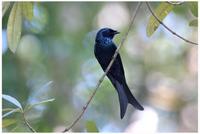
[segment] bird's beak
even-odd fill
[[[114,30],[114,34],[119,34],[121,32],[115,31]]]

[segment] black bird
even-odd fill
[[[144,109],[135,98],[132,94],[126,82],[125,75],[121,59],[119,54],[118,54],[113,64],[107,74],[107,76],[110,80],[117,91],[118,93],[120,105],[120,110],[121,120],[124,116],[127,108],[128,103],[132,104],[136,109],[140,110],[144,110]],[[119,34],[119,32],[109,28],[101,28],[97,33],[95,41],[94,53],[96,58],[104,71],[105,71],[111,60],[117,48],[113,41],[112,42],[113,37],[117,34]]]

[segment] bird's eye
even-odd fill
[[[109,33],[113,33],[114,32],[111,28],[109,31]]]
[[[109,32],[110,34],[109,30],[107,30],[102,33],[104,37],[108,37],[110,35]]]

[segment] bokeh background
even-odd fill
[[[24,21],[23,26],[23,34],[18,49],[14,55],[8,48],[6,38],[6,28],[9,12],[7,12],[2,20],[2,75],[3,93],[15,97],[23,106],[51,98],[55,98],[55,101],[51,102],[35,107],[25,114],[31,125],[39,132],[59,132],[71,124],[81,111],[87,101],[103,72],[96,60],[93,53],[95,35],[98,29],[105,27],[110,27],[121,32],[114,40],[118,45],[127,30],[133,11],[136,8],[137,2],[50,2],[34,3],[34,16],[32,21]],[[197,54],[198,47],[187,43],[181,40],[167,31],[161,25],[158,29],[151,37],[147,37],[146,32],[146,28],[150,14],[144,2],[141,7],[131,30],[125,43],[120,52],[124,67],[128,84],[132,92],[145,108],[143,112],[135,110],[131,105],[128,105],[127,113],[122,121],[120,118],[120,113],[117,93],[114,89],[109,80],[105,78],[98,91],[81,120],[69,131],[76,132],[85,132],[86,128],[85,124],[89,119],[95,122],[100,132],[133,132],[137,133],[142,132],[197,132],[198,112],[197,104],[198,96],[197,79],[198,81]],[[188,39],[197,42],[198,34],[197,27],[190,27],[188,24],[193,17],[186,3],[176,6],[173,11],[166,17],[164,21],[169,27]],[[24,125],[22,117],[18,112],[7,117],[15,120],[17,122],[3,129],[4,132],[29,132],[29,129]],[[3,108],[13,107],[14,106],[3,100]],[[150,3],[154,9],[160,3]]]

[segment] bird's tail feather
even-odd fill
[[[121,119],[124,117],[127,107],[129,100],[128,99],[125,91],[123,85],[118,82],[116,82],[115,85],[118,93],[120,106],[120,113]]]
[[[132,94],[129,88],[125,82],[124,87],[124,89],[127,97],[128,99],[128,101],[131,105],[132,103],[132,107],[133,105],[136,109],[140,110],[144,110],[143,106],[140,104]]]
[[[120,112],[121,120],[124,116],[127,108],[128,103],[132,104],[134,107],[140,110],[143,110],[144,109],[135,98],[130,91],[126,83],[124,84],[119,83],[119,82],[114,79],[113,78],[112,76],[108,75],[108,76],[116,90],[117,90],[119,98],[120,108]]]

